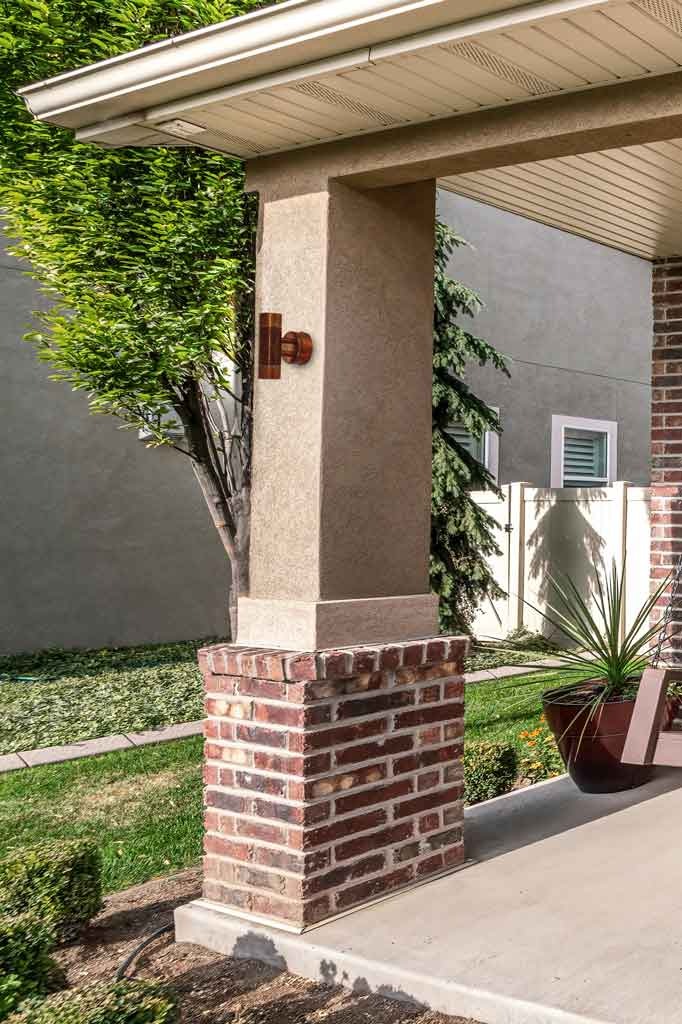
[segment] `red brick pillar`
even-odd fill
[[[652,374],[652,421],[651,444],[652,459],[651,522],[651,570],[652,584],[658,583],[674,569],[682,552],[682,256],[654,261],[653,274],[654,331]],[[682,636],[669,641],[671,651],[665,656],[668,661],[682,661]],[[672,610],[674,628],[682,628],[682,591],[677,602],[681,606]],[[659,602],[654,618],[660,618],[670,600],[669,592]]]
[[[464,857],[462,834],[463,659],[468,641],[462,638],[441,639],[314,653],[284,653],[222,645],[205,649],[199,656],[206,687],[206,815],[204,899],[228,909],[297,930],[461,864]]]

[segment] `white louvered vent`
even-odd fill
[[[682,11],[678,5],[673,3],[668,0],[637,0],[635,5],[657,20],[661,22],[668,28],[682,37]]]
[[[398,124],[403,123],[400,119],[379,109],[370,106],[356,99],[334,89],[318,81],[302,82],[294,86],[292,90],[311,96],[317,100],[346,110],[368,119],[369,121],[382,124]]]
[[[608,483],[607,468],[607,452],[608,438],[606,432],[566,428],[564,433],[563,452],[563,486],[588,486]]]
[[[542,94],[556,91],[556,86],[549,83],[521,67],[475,43],[458,43],[456,44],[445,44],[442,48],[451,52],[463,59],[480,67],[499,78],[527,90],[530,94]]]

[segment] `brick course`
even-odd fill
[[[441,638],[419,642],[315,653],[255,650],[220,644],[198,653],[206,691],[205,834],[204,897],[229,907],[301,929],[342,911],[461,864],[464,860],[462,758],[463,732],[463,660],[468,642],[462,638]]]
[[[652,367],[652,411],[651,434],[652,469],[651,510],[651,570],[652,586],[656,585],[674,569],[682,552],[682,256],[655,261],[653,272],[654,333]],[[666,660],[682,662],[682,636],[670,640],[671,651]],[[654,623],[662,616],[669,602],[669,594],[664,594],[653,614]],[[682,596],[679,607],[672,611],[673,628],[682,629]]]

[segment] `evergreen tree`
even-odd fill
[[[16,248],[52,302],[39,316],[43,329],[30,334],[40,358],[52,365],[54,377],[88,394],[92,412],[115,414],[132,428],[143,428],[153,444],[171,445],[188,456],[232,566],[231,621],[235,631],[237,595],[248,592],[248,547],[250,514],[253,245],[256,209],[254,198],[244,194],[242,164],[226,156],[190,147],[110,150],[75,142],[70,132],[33,120],[15,94],[17,87],[145,44],[268,5],[268,0],[9,0],[0,0],[0,202]],[[433,431],[432,584],[441,596],[441,619],[445,629],[465,627],[482,595],[496,592],[483,558],[496,549],[490,518],[469,500],[469,489],[495,486],[489,475],[447,433],[447,423],[458,419],[477,436],[498,426],[496,417],[460,380],[469,358],[505,369],[501,357],[485,342],[467,333],[455,321],[459,313],[473,314],[479,306],[477,296],[445,275],[448,256],[461,241],[441,224],[437,229]],[[180,441],[168,422],[180,419],[185,437]],[[221,397],[233,393],[235,401],[225,407]]]
[[[463,316],[474,317],[482,305],[479,296],[467,286],[450,278],[447,271],[449,259],[454,251],[467,243],[443,223],[436,225],[432,437],[433,467],[430,576],[432,589],[440,596],[440,625],[444,632],[469,631],[477,607],[482,599],[503,596],[491,573],[486,558],[501,552],[494,535],[495,521],[471,498],[471,490],[499,491],[491,473],[448,432],[452,423],[461,423],[474,438],[482,438],[486,431],[501,431],[498,415],[473,393],[465,381],[466,365],[474,360],[480,365],[488,364],[510,376],[505,360],[491,344],[466,330],[459,321]]]

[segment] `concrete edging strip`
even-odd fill
[[[0,774],[43,765],[58,763],[151,744],[170,741],[202,734],[204,722],[196,721],[133,733],[113,735],[59,746],[52,746],[14,753],[0,755]],[[556,667],[560,663],[550,658],[531,666],[507,666],[470,672],[464,675],[465,683],[476,683],[528,674],[541,670],[541,666]]]
[[[4,755],[0,755],[0,774],[32,767],[58,763],[151,744],[171,741],[203,734],[203,721],[195,721],[134,733],[114,735],[58,746],[53,746]]]
[[[546,658],[527,665],[504,666],[465,673],[464,678],[466,684],[490,681],[539,672],[546,668],[560,668],[563,663],[557,658]]]

